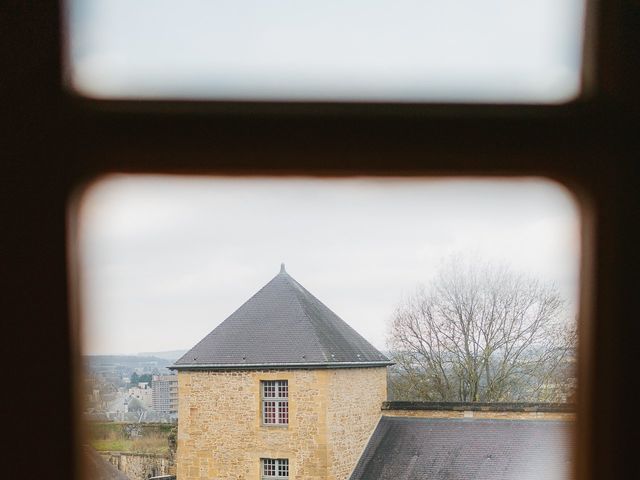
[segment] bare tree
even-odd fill
[[[571,380],[576,342],[575,323],[565,319],[565,303],[555,287],[502,267],[488,265],[477,267],[454,259],[442,268],[428,289],[421,288],[397,307],[392,323],[388,342],[397,364],[390,378],[391,390],[396,399],[443,401],[497,402],[504,401],[564,401],[571,396],[573,387]]]

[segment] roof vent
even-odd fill
[[[280,272],[280,274],[286,273],[285,266],[285,264],[283,263],[281,263]]]

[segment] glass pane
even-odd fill
[[[288,397],[288,381],[281,381],[279,382],[278,383],[278,396],[282,398],[284,398]]]
[[[333,448],[355,431],[362,441],[354,455],[395,478],[408,478],[401,469],[415,461],[428,473],[439,468],[436,459],[454,459],[454,478],[501,478],[565,480],[571,477],[575,415],[577,317],[581,220],[578,206],[565,188],[543,179],[356,178],[323,180],[307,178],[231,178],[113,175],[87,187],[78,207],[73,234],[81,300],[84,410],[89,444],[113,462],[123,455],[137,456],[152,447],[154,461],[183,472],[199,458],[221,468],[219,478],[239,478],[259,468],[257,458],[247,460],[244,448],[226,448],[266,440],[262,424],[279,427],[278,439],[305,429],[315,440],[299,451],[310,458],[327,431]],[[183,371],[170,377],[165,370],[178,361],[213,328],[240,354],[286,351],[288,358],[248,367],[252,371],[287,369],[291,383],[275,375],[258,386],[256,376],[243,370]],[[349,369],[340,357],[338,368],[316,363],[297,369],[317,348],[323,351],[318,334],[340,355],[350,328],[396,363],[378,376],[378,389],[370,380],[378,367]],[[261,471],[264,478],[287,477],[287,458],[263,459]],[[362,453],[377,424],[397,432],[370,455]],[[158,422],[173,420],[179,415],[178,427],[195,440],[176,446],[176,424],[157,430]],[[292,477],[308,478],[305,463],[291,457]],[[290,452],[266,441],[264,455],[287,457]],[[319,413],[339,405],[325,431]],[[273,345],[254,329],[274,330]],[[244,304],[253,314],[234,315]],[[392,437],[410,446],[395,449]],[[383,397],[396,407],[382,410]],[[311,340],[303,350],[296,338]],[[366,472],[353,478],[379,478]],[[456,455],[443,455],[442,444]],[[266,291],[259,304],[250,301]],[[239,430],[236,419],[248,419]],[[170,402],[178,407],[171,416]]]
[[[274,476],[275,474],[275,460],[271,459],[264,459],[263,462],[264,468],[264,472],[262,473],[266,476]]]
[[[275,385],[276,381],[266,381],[264,382],[263,383],[263,387],[264,397],[275,397],[275,391],[276,387]]]
[[[584,10],[584,0],[322,0],[69,0],[70,86],[83,95],[98,98],[164,98],[173,99],[428,102],[494,102],[549,103],[566,101],[579,94]]]

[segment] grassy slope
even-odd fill
[[[131,425],[119,423],[90,423],[88,426],[90,441],[91,445],[98,451],[114,451],[146,453],[168,454],[169,450],[169,443],[168,439],[172,429],[172,425],[136,425],[135,427],[140,428],[139,435],[141,436],[131,435],[129,431]]]

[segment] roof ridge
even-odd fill
[[[339,324],[341,328],[345,328],[368,344],[371,345],[366,338],[365,338],[356,330],[330,308],[325,304],[285,271],[284,274],[292,285],[297,288],[298,291],[304,294],[305,299],[310,299],[324,309],[332,316],[340,322]],[[315,337],[320,344],[325,348],[330,346],[323,342],[323,338],[318,334],[314,320],[308,310],[308,305],[304,304],[300,301],[300,297],[296,294],[296,300],[300,304],[305,316],[309,321]],[[323,349],[322,353],[326,361],[330,362],[335,361],[335,358],[328,358]],[[334,328],[333,330],[335,333],[339,333],[341,338],[346,339],[342,332]],[[380,360],[388,360],[382,353],[376,350],[381,356]],[[357,357],[359,358],[361,354],[357,353]],[[331,326],[335,327],[334,323],[333,321]]]
[[[295,298],[304,315],[309,323],[309,325],[317,342],[324,346],[322,340],[319,336],[315,328],[313,328],[313,321],[304,305],[300,300],[299,295],[295,294]],[[305,294],[315,298],[311,293],[304,288],[301,284],[285,271],[283,263],[282,266],[281,271],[279,275],[283,275],[292,286],[296,288],[296,290],[300,291]],[[330,361],[324,349],[320,350],[325,361]]]

